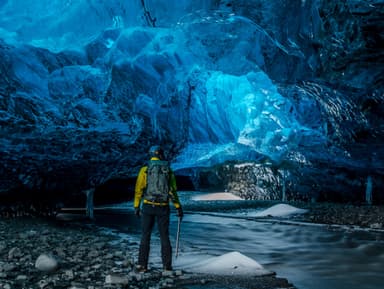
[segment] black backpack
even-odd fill
[[[149,162],[147,168],[147,185],[145,195],[145,199],[149,201],[160,203],[165,203],[169,201],[170,181],[171,170],[168,162],[166,161],[154,160]]]

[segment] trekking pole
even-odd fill
[[[178,256],[179,247],[180,235],[181,219],[181,217],[178,217],[178,225],[176,239],[176,245],[175,258],[179,257]]]

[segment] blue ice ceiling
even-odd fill
[[[171,141],[185,141],[188,160],[179,158],[183,162],[208,161],[214,153],[220,155],[220,161],[226,160],[226,156],[237,159],[243,158],[242,153],[248,150],[277,159],[284,157],[288,151],[299,145],[304,134],[318,134],[297,120],[295,109],[289,100],[280,95],[268,75],[261,70],[259,64],[263,65],[262,44],[279,50],[279,43],[268,38],[267,33],[250,20],[225,10],[209,15],[207,11],[192,12],[197,8],[209,8],[208,1],[195,2],[185,1],[147,1],[148,14],[146,19],[141,1],[8,1],[2,8],[2,38],[8,43],[16,45],[22,43],[44,48],[56,53],[64,51],[76,51],[81,58],[87,52],[89,62],[79,65],[71,65],[49,72],[39,63],[28,60],[30,67],[19,67],[22,81],[30,86],[37,86],[34,97],[41,98],[41,108],[55,113],[69,126],[73,125],[74,116],[63,107],[63,99],[74,102],[73,106],[81,108],[90,125],[89,129],[97,131],[119,130],[124,134],[132,135],[132,143],[141,130],[131,131],[126,119],[114,115],[108,101],[104,96],[113,75],[113,70],[122,70],[126,77],[120,81],[131,84],[132,91],[118,97],[123,103],[115,105],[122,106],[126,102],[126,107],[112,109],[133,110],[137,115],[137,123],[142,115],[149,118],[153,136],[161,140],[165,137],[164,126],[172,134]],[[155,28],[148,26],[147,19],[156,17]],[[195,156],[191,156],[190,149],[205,148]],[[84,96],[84,81],[89,86],[90,94]],[[186,126],[185,131],[180,132],[176,128]]]
[[[382,95],[381,77],[382,65],[368,70],[357,65],[355,60],[347,62],[348,69],[335,71],[334,67],[344,61],[346,50],[358,47],[357,43],[344,36],[352,32],[341,26],[344,20],[323,18],[336,5],[320,1],[240,1],[136,0],[124,1],[71,0],[55,1],[9,0],[0,2],[0,37],[2,64],[1,96],[2,150],[8,160],[17,154],[48,163],[55,170],[54,162],[61,161],[68,169],[75,163],[89,162],[93,164],[114,163],[117,169],[126,166],[128,159],[134,167],[140,162],[149,146],[155,142],[165,144],[176,168],[216,165],[228,161],[270,161],[279,164],[289,161],[308,164],[315,159],[325,162],[332,157],[343,165],[363,168],[374,158],[383,159],[375,154],[353,156],[346,146],[363,130],[371,137],[374,130],[378,135],[382,129],[376,116],[372,119],[361,111],[362,106],[371,111],[370,104],[361,100],[363,94],[374,103],[380,103]],[[369,11],[369,5],[346,2],[349,10]],[[94,170],[105,178],[116,176],[106,170]],[[337,40],[328,29],[340,28]],[[24,175],[35,176],[39,173],[27,171]]]

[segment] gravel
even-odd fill
[[[79,223],[67,222],[37,218],[16,218],[6,219],[2,218],[0,222],[0,289],[16,289],[21,288],[54,289],[100,289],[104,288],[155,289],[172,288],[197,289],[201,288],[240,289],[254,288],[283,289],[294,288],[287,280],[273,276],[255,277],[248,276],[244,277],[220,276],[187,273],[180,270],[165,274],[161,270],[151,269],[149,273],[139,273],[135,271],[135,259],[137,261],[138,243],[93,225],[89,222]]]

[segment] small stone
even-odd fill
[[[49,284],[50,283],[46,280],[40,280],[38,283],[39,288],[43,289],[44,288],[48,286]]]
[[[92,266],[93,269],[97,269],[96,270],[101,268],[103,266],[100,264],[96,264]]]
[[[182,276],[183,275],[183,271],[181,270],[176,270],[175,273],[176,276]]]
[[[22,255],[22,253],[20,249],[16,247],[15,247],[11,249],[8,254],[8,259],[12,259],[21,257]]]
[[[12,271],[16,269],[16,265],[8,263],[5,264],[1,266],[2,271],[7,272],[8,272]]]
[[[21,257],[19,261],[22,263],[29,263],[32,259],[32,257],[29,253],[28,255],[24,255],[26,256]]]
[[[171,278],[168,278],[164,279],[164,282],[168,284],[173,284],[174,282],[175,281]]]
[[[93,250],[89,252],[88,255],[89,258],[95,258],[99,256],[99,252],[95,250]]]
[[[71,287],[67,289],[85,289],[81,283],[77,282],[71,282]]]
[[[122,266],[125,267],[131,267],[132,266],[132,262],[128,259],[127,259],[123,261],[122,262]]]
[[[81,272],[79,275],[79,276],[82,280],[90,278],[89,277],[89,273],[87,272]]]
[[[166,270],[162,272],[162,276],[165,277],[173,276],[174,272],[170,270]]]
[[[64,273],[65,277],[69,280],[72,280],[74,278],[74,274],[73,270],[66,270]]]
[[[26,280],[29,278],[25,275],[18,275],[16,278],[16,280],[21,281]]]
[[[370,228],[373,229],[382,229],[383,228],[383,224],[379,223],[374,223],[370,225]]]
[[[131,277],[137,280],[138,281],[140,281],[144,279],[144,275],[147,273],[142,274],[144,273],[136,273],[132,271],[133,272],[131,272],[128,274],[130,278]]]
[[[58,267],[58,263],[56,259],[46,254],[41,254],[37,259],[35,263],[35,266],[38,270],[46,272],[50,272],[55,271]]]
[[[127,285],[129,282],[128,278],[125,276],[107,275],[105,279],[105,283],[108,284],[118,284]]]

